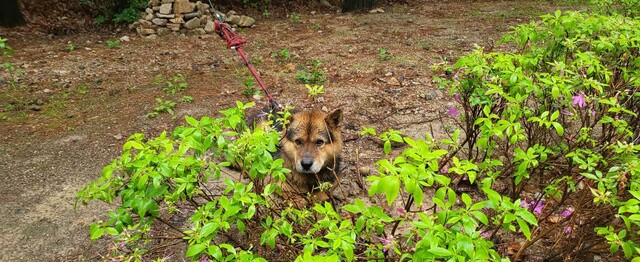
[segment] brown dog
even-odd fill
[[[299,206],[307,193],[312,193],[315,199],[321,201],[327,200],[330,196],[325,192],[320,192],[317,188],[322,182],[332,182],[334,186],[338,184],[340,160],[340,156],[343,145],[341,134],[342,112],[339,108],[330,114],[316,110],[306,110],[292,115],[280,143],[280,156],[284,161],[284,167],[290,169],[291,173],[287,174],[287,181],[282,187],[284,194],[294,197],[293,201]]]

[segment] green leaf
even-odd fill
[[[143,145],[136,141],[127,141],[123,146],[123,151],[127,151],[131,149],[132,148],[139,150],[140,150],[144,149]]]
[[[218,224],[214,222],[210,222],[206,224],[201,228],[200,233],[199,235],[204,238],[204,237],[208,237],[210,235],[218,228]]]
[[[536,217],[532,213],[525,209],[521,209],[521,210],[516,211],[516,215],[523,219],[527,222],[532,225],[537,225],[537,221]]]
[[[428,252],[433,254],[439,257],[448,257],[453,255],[453,253],[447,249],[440,247],[433,247],[429,249]]]
[[[385,193],[388,204],[389,206],[396,199],[399,193],[400,189],[400,183],[397,177],[386,177],[381,180],[381,184],[382,182],[384,186],[384,193]]]
[[[105,233],[105,229],[98,224],[91,224],[90,227],[90,234],[91,240],[95,240],[99,238]]]
[[[463,192],[461,197],[462,201],[465,205],[467,209],[469,209],[471,205],[472,201],[469,195],[465,193],[464,194]]]
[[[383,147],[384,152],[387,156],[390,153],[391,149],[391,145],[390,141],[385,141]]]
[[[488,225],[488,219],[486,215],[482,212],[478,211],[474,211],[470,213],[477,219],[477,220],[481,222],[485,225]]]
[[[527,240],[530,240],[531,238],[531,234],[529,226],[523,219],[517,218],[516,220]]]
[[[552,124],[556,131],[559,136],[562,136],[564,133],[564,129],[560,123],[556,122],[552,122],[551,124]]]
[[[223,260],[222,259],[222,253],[221,249],[217,246],[216,245],[212,245],[206,250],[208,250],[208,254],[212,257],[217,261]]]
[[[343,248],[343,251],[348,262],[349,261],[353,261],[354,259],[354,252],[353,248]]]
[[[206,247],[207,246],[203,243],[199,243],[189,247],[185,255],[187,257],[195,257],[199,255]]]
[[[199,123],[198,122],[195,118],[189,116],[185,116],[185,119],[188,124],[194,127],[197,127]]]
[[[107,227],[106,229],[105,227],[105,232],[110,235],[114,235],[113,236],[120,234],[119,233],[116,228],[112,227]]]

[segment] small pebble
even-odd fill
[[[368,166],[363,166],[359,168],[359,172],[361,176],[366,176],[370,175],[371,171],[371,168]]]

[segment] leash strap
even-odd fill
[[[245,44],[247,41],[236,33],[228,24],[224,23],[218,15],[218,19],[214,20],[215,28],[215,32],[223,38],[227,43],[227,47],[231,49],[236,51],[241,57],[252,75],[268,99],[271,108],[278,110],[282,110],[283,109],[282,105],[278,104],[275,100],[270,92],[268,91],[266,86],[259,76],[257,72],[243,51],[241,45]]]

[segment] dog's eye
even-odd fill
[[[302,145],[303,141],[300,139],[296,139],[294,142],[295,144],[299,146],[300,145]]]
[[[319,147],[324,145],[324,141],[322,140],[317,140],[316,142],[316,146]]]

